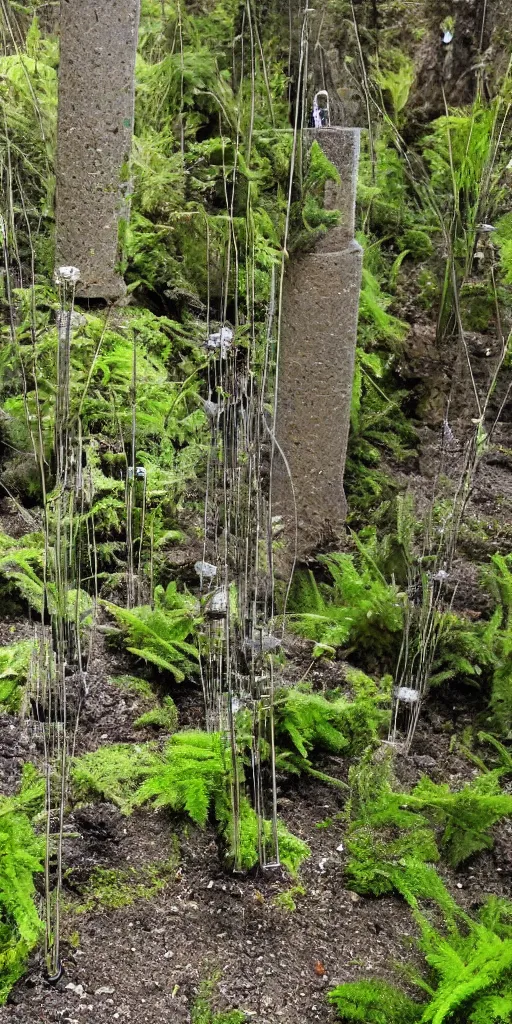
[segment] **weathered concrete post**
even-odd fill
[[[127,215],[124,193],[126,186],[126,169],[131,146],[134,110],[134,75],[139,19],[140,0],[61,0],[56,209],[57,222],[56,265],[71,265],[80,269],[81,278],[75,294],[85,297],[113,300],[124,294],[124,283],[117,269],[119,254],[118,236],[120,220]]]
[[[314,250],[291,261],[284,280],[282,303],[276,434],[278,445],[288,464],[288,470],[279,449],[275,453],[273,472],[273,513],[283,517],[285,548],[281,564],[286,569],[296,551],[299,561],[321,544],[341,537],[346,511],[343,478],[350,423],[350,411],[356,344],[358,311],[362,266],[362,249],[354,240],[355,197],[359,149],[359,128],[321,128],[304,131],[306,145],[316,140],[339,172],[341,184],[327,183],[325,199],[326,208],[340,211],[340,223],[319,240]]]

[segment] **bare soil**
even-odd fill
[[[279,813],[290,829],[310,844],[311,855],[298,880],[306,892],[294,895],[296,909],[293,913],[277,905],[274,898],[295,884],[278,869],[241,876],[226,874],[220,866],[214,832],[185,826],[182,820],[164,813],[139,812],[125,818],[113,805],[102,803],[74,809],[66,821],[65,863],[63,977],[55,986],[46,983],[40,953],[33,958],[27,976],[18,983],[0,1014],[0,1020],[21,1024],[82,1024],[188,1022],[201,982],[216,973],[220,976],[214,1000],[219,1009],[239,1008],[258,1024],[291,1024],[335,1021],[326,999],[327,990],[338,983],[373,974],[392,979],[396,962],[411,960],[415,924],[404,902],[398,898],[362,899],[347,889],[344,877],[343,823],[337,818],[345,800],[343,792],[313,781],[280,780]],[[93,749],[103,743],[148,738],[132,725],[141,708],[140,698],[122,694],[108,679],[126,668],[123,659],[111,654],[101,638],[90,668],[91,686],[78,733],[77,750]],[[411,785],[423,774],[458,785],[472,776],[477,770],[452,749],[451,736],[471,720],[472,708],[463,702],[454,706],[429,706],[409,756],[397,758],[397,775]],[[96,908],[77,913],[84,884],[97,868],[142,872],[146,865],[165,865],[166,883],[158,893],[117,909]],[[476,907],[488,893],[508,894],[512,872],[509,823],[498,830],[495,851],[479,856],[458,874],[444,870],[446,883],[466,908]],[[21,730],[19,720],[3,720],[0,732],[0,763],[9,779],[9,767],[37,753],[37,743]],[[201,692],[182,689],[178,702],[187,724],[201,724]],[[343,685],[342,664],[314,665],[309,674],[315,684]],[[286,673],[301,678],[307,660],[294,640]],[[346,781],[349,765],[342,758],[326,758],[324,769]]]

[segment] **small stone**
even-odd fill
[[[344,849],[343,843],[341,843],[336,847],[336,851],[340,853],[341,853],[345,850]]]
[[[416,765],[421,768],[437,768],[437,763],[434,758],[433,758],[428,755],[414,755],[413,760]]]
[[[416,703],[419,699],[419,691],[409,687],[400,687],[396,689],[395,695],[397,700],[406,703]]]
[[[54,278],[56,284],[61,284],[65,283],[76,284],[80,278],[80,271],[78,268],[71,266],[61,266],[55,270]]]
[[[215,619],[219,618],[221,619],[226,617],[228,606],[228,593],[226,587],[221,587],[214,591],[210,598],[208,600],[205,607],[205,612],[208,617]]]
[[[205,561],[197,561],[194,566],[194,570],[202,582],[203,578],[209,580],[215,578],[217,574],[217,567],[214,565]]]
[[[94,991],[96,996],[105,995],[109,995],[114,993],[114,988],[106,986],[103,986]]]
[[[173,951],[169,950],[164,954],[164,959],[171,959],[174,954],[173,955]]]
[[[81,998],[84,996],[84,987],[80,984],[75,984],[71,982],[66,985],[66,989],[73,992]]]
[[[220,351],[221,357],[224,358],[231,347],[233,339],[233,332],[231,328],[227,327],[224,327],[218,332],[211,333],[208,338],[206,344],[206,348],[210,351]]]

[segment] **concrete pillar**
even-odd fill
[[[326,208],[340,210],[340,223],[319,239],[314,250],[291,260],[284,282],[282,308],[276,434],[279,447],[276,451],[273,470],[273,515],[281,515],[284,525],[285,550],[277,562],[283,569],[289,566],[297,545],[297,558],[303,559],[320,545],[341,538],[346,511],[343,478],[350,423],[350,411],[356,344],[358,311],[362,266],[362,249],[354,240],[355,195],[359,152],[359,129],[326,128],[305,130],[304,134],[309,145],[316,139],[339,172],[341,184],[327,183],[325,199]],[[294,504],[290,474],[295,494]]]
[[[125,292],[124,282],[118,272],[120,220],[128,215],[124,195],[127,185],[127,171],[133,128],[134,106],[134,73],[138,31],[140,0],[61,0],[56,210],[57,226],[56,249],[56,265],[70,265],[80,268],[81,279],[76,292],[79,296],[115,300]]]

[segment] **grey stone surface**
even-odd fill
[[[56,214],[57,218],[57,265],[64,264],[79,267],[81,276],[76,295],[113,300],[124,294],[124,283],[116,269],[118,262],[118,229],[120,218],[128,215],[124,196],[126,182],[122,182],[131,145],[134,109],[134,71],[139,19],[140,0],[61,0]]]
[[[320,144],[327,157],[336,168],[340,176],[340,184],[327,182],[325,192],[325,209],[330,210],[338,210],[341,214],[339,224],[320,238],[316,245],[316,252],[336,252],[353,240],[355,231],[355,207],[360,146],[360,130],[351,128],[324,128],[322,129],[308,129],[304,134],[309,145],[315,140]]]
[[[342,210],[341,223],[320,240],[315,250],[291,261],[285,277],[282,302],[276,434],[278,445],[273,467],[273,513],[283,518],[285,546],[277,565],[286,572],[295,553],[302,560],[318,546],[341,536],[346,512],[343,478],[350,423],[350,409],[355,357],[362,264],[362,249],[353,239],[356,176],[359,150],[359,132],[355,129],[321,129],[308,131],[309,139],[316,138],[340,172],[341,185],[330,188],[326,196],[328,208]]]

